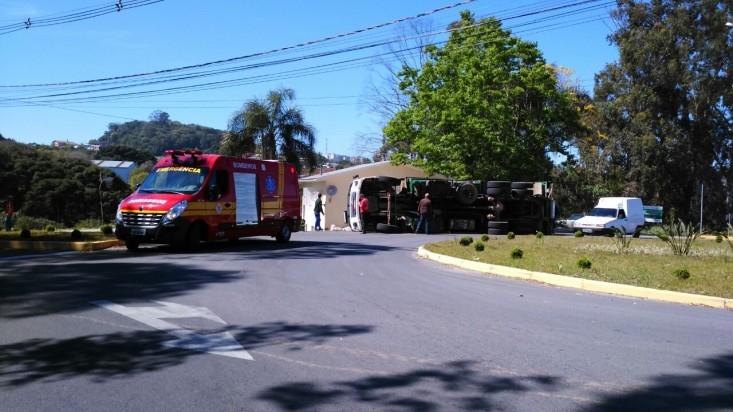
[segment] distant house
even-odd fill
[[[54,140],[52,143],[52,147],[57,148],[73,148],[77,146],[79,145],[77,143],[66,140],[65,141],[59,140]]]
[[[137,166],[134,161],[101,160],[93,160],[93,163],[100,167],[107,169],[113,172],[119,176],[123,181],[128,182],[132,171],[137,168]]]

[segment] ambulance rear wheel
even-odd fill
[[[279,231],[275,237],[277,242],[281,242],[282,243],[287,242],[290,240],[292,232],[288,223],[283,223]]]
[[[138,241],[128,240],[126,242],[125,240],[125,245],[128,251],[137,251],[139,247],[140,243]]]

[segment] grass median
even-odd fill
[[[685,256],[675,255],[668,244],[657,238],[627,238],[625,247],[618,239],[607,237],[546,236],[539,238],[528,235],[510,239],[506,236],[491,237],[484,242],[479,235],[459,236],[452,240],[425,245],[425,249],[431,252],[467,260],[559,275],[665,290],[726,298],[733,298],[733,246],[726,242],[718,242],[713,238],[701,237],[694,242],[689,254]],[[462,245],[461,238],[472,238],[471,244]],[[482,251],[477,250],[476,245],[479,241],[484,247]]]

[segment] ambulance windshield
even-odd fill
[[[175,193],[190,194],[195,193],[200,190],[209,172],[209,168],[182,166],[166,166],[153,169],[140,186],[138,190],[141,191],[155,193]]]

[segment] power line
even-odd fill
[[[351,69],[368,65],[368,60],[378,56],[359,57],[276,73],[172,87],[160,87],[164,84],[185,81],[240,72],[367,50],[398,41],[393,38],[384,39],[321,52],[225,68],[215,68],[218,66],[269,55],[290,53],[298,49],[304,50],[335,39],[343,40],[348,37],[431,14],[468,3],[462,2],[396,21],[279,49],[217,61],[147,73],[72,82],[29,85],[0,86],[12,90],[36,91],[43,94],[32,96],[9,96],[0,100],[0,106],[18,105],[23,106],[36,103],[49,104],[76,104],[86,102],[97,102],[184,93],[279,80]],[[550,30],[560,25],[569,26],[599,20],[598,16],[582,17],[567,24],[567,16],[595,11],[611,5],[614,1],[587,0],[571,2],[565,1],[544,2],[544,9],[517,8],[516,14],[503,17],[508,21],[554,12],[563,11],[545,18],[517,24],[513,27],[525,27],[545,23],[540,28]],[[157,87],[153,89],[134,92],[118,92],[126,88]],[[430,36],[447,32],[443,30],[422,35]],[[566,19],[562,22],[549,24],[549,20]],[[401,49],[404,53],[410,49]],[[386,52],[382,56],[390,57]]]
[[[32,28],[53,26],[70,23],[93,18],[112,13],[117,13],[121,11],[145,6],[164,1],[164,0],[119,0],[113,4],[109,3],[99,6],[95,6],[79,9],[75,12],[58,17],[33,18],[29,17],[25,20],[21,22],[0,26],[0,35],[8,34],[13,32],[25,30]]]

